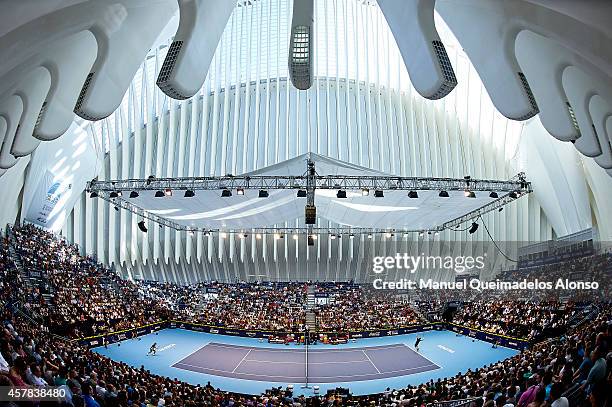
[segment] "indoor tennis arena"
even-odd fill
[[[0,406],[125,407],[295,407],[318,406],[412,407],[611,407],[612,395],[612,5],[611,1],[530,0],[1,0],[0,5],[0,193]]]

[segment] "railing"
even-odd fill
[[[478,398],[474,397],[473,398],[469,398],[456,400],[444,401],[427,404],[427,407],[457,407],[470,405],[470,404],[478,399]]]

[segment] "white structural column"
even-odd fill
[[[454,71],[447,54],[446,49],[437,32],[434,22],[434,14],[435,0],[379,0],[379,6],[387,21],[391,31],[394,35],[414,88],[424,97],[430,99],[439,99],[449,94],[458,83]]]
[[[161,90],[169,96],[176,99],[186,99],[196,94],[203,84],[215,51],[232,12],[237,2],[230,0],[179,0],[180,24],[158,76],[157,83]]]
[[[311,88],[313,77],[313,49],[315,41],[314,34],[314,0],[301,0],[293,2],[293,9],[290,38],[290,45],[288,57],[289,73],[292,83],[297,89],[304,90]]]

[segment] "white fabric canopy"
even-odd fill
[[[494,201],[486,192],[476,193],[476,198],[465,198],[463,191],[449,191],[449,198],[438,197],[439,191],[418,191],[419,197],[415,199],[408,198],[406,190],[386,190],[382,198],[375,198],[372,190],[368,196],[362,196],[361,191],[347,190],[347,199],[336,198],[337,189],[317,189],[315,193],[315,204],[317,208],[318,227],[327,227],[330,223],[357,228],[372,228],[422,230],[429,230]],[[182,191],[175,191],[172,197],[154,198],[155,191],[140,191],[140,196],[128,201],[146,211],[187,227],[228,230],[247,230],[252,228],[283,227],[287,222],[290,227],[304,227],[304,209],[307,198],[298,198],[294,189],[269,190],[269,198],[258,198],[258,190],[245,190],[245,195],[237,195],[235,190],[231,197],[221,197],[220,190],[196,191],[195,197],[185,198]],[[391,175],[317,155],[311,154],[318,175],[358,175],[387,176]],[[302,155],[293,159],[243,175],[300,176],[306,172],[307,155]]]

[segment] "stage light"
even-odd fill
[[[509,195],[510,198],[514,199],[518,198],[518,195],[516,191],[512,191]]]
[[[337,193],[337,198],[347,198],[347,195],[345,190],[338,190]]]
[[[437,231],[433,234],[436,236],[439,236],[439,231]]]
[[[237,195],[244,195],[245,193],[244,189],[242,188],[237,188]]]
[[[113,191],[109,194],[109,196],[112,200],[112,198],[117,198],[119,196],[117,192]]]
[[[98,193],[94,191],[92,193],[91,191],[90,198],[96,198],[98,197]]]
[[[133,198],[137,198],[139,195],[140,194],[136,191],[131,191],[130,195],[128,196],[133,199]]]
[[[186,190],[184,194],[185,199],[186,198],[190,198],[195,196],[195,192],[192,190]]]
[[[392,234],[388,232],[386,234],[385,232],[385,237],[388,238],[392,237]]]
[[[374,195],[374,197],[379,198],[384,197],[384,194],[382,190],[375,190]]]
[[[168,188],[166,188],[164,192],[165,196],[168,197],[172,196],[172,190]]]
[[[424,237],[424,232],[420,231],[422,232],[419,232],[419,237]]]
[[[498,194],[496,192],[492,191],[489,196],[491,198],[496,199],[498,198]]]
[[[258,233],[257,235],[256,233],[256,239],[260,240],[262,237],[262,235]]]
[[[157,192],[156,190],[155,197],[159,198],[165,196],[164,191],[158,190]]]
[[[269,197],[269,192],[266,190],[259,190],[258,197],[261,198],[265,198]]]
[[[441,192],[440,190],[439,197],[445,198],[449,198],[449,195],[447,191],[442,190]]]
[[[351,233],[349,236],[350,239],[354,239],[355,235],[354,237],[354,234]]]
[[[294,240],[298,240],[298,235],[297,234],[293,234],[293,238]]]
[[[336,235],[334,234],[333,234],[330,236],[331,240],[335,240],[336,239]]]
[[[476,194],[472,191],[467,190],[464,192],[465,196],[465,197],[470,198],[476,198]]]
[[[362,191],[362,196],[368,196],[369,194],[369,189],[365,188],[363,188]]]
[[[469,230],[468,229],[469,234],[473,234],[474,233],[478,230],[479,224],[474,222],[471,226]]]
[[[415,191],[409,191],[408,196],[409,198],[414,199],[418,198],[418,193]]]
[[[373,237],[371,233],[370,232],[367,236],[368,239],[372,239],[372,237]]]
[[[307,196],[307,192],[308,191],[304,190],[301,189],[297,191],[297,197],[300,198],[305,198]]]
[[[142,220],[137,223],[139,230],[145,233],[148,231],[148,228],[147,228],[144,220]]]
[[[230,197],[232,196],[232,192],[228,189],[223,189],[222,192],[221,197]]]

